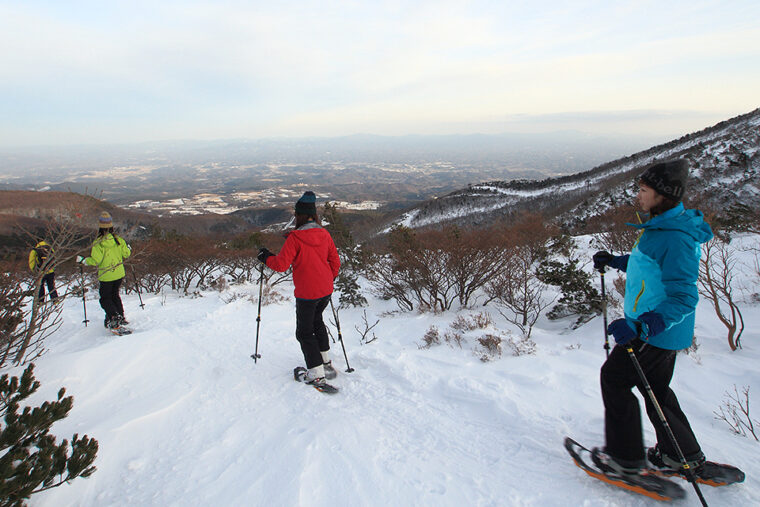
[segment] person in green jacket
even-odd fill
[[[104,326],[111,329],[119,328],[123,324],[127,324],[124,314],[123,304],[119,295],[119,288],[125,276],[124,260],[131,255],[131,249],[124,239],[115,234],[111,215],[105,211],[99,215],[99,226],[98,235],[92,246],[90,257],[77,256],[77,262],[86,265],[98,267],[100,304],[105,312]]]
[[[30,252],[28,262],[30,270],[34,273],[38,273],[41,269],[46,269],[41,281],[38,297],[39,303],[44,303],[45,299],[45,286],[47,285],[48,292],[50,296],[51,301],[57,301],[58,294],[55,288],[55,280],[54,282],[55,273],[50,261],[53,253],[51,246],[44,240],[40,240]]]

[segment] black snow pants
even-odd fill
[[[331,295],[322,298],[310,300],[304,299],[296,299],[296,337],[300,344],[307,368],[315,368],[323,363],[322,357],[320,352],[329,350],[329,340],[327,330],[323,321],[322,314],[324,310],[329,303]]]
[[[106,323],[111,320],[114,316],[118,315],[123,316],[124,312],[122,301],[119,294],[119,289],[122,282],[123,278],[112,281],[101,281],[99,286],[100,304],[106,314],[105,321]]]
[[[48,273],[43,276],[40,287],[38,297],[40,303],[44,303],[45,297],[45,287],[46,285],[51,300],[55,300],[58,296],[57,292],[55,288],[55,274],[54,272]]]
[[[618,345],[613,348],[609,357],[601,368],[601,385],[605,414],[606,452],[611,456],[619,459],[633,462],[645,459],[640,410],[638,401],[632,390],[634,386],[638,388],[644,398],[648,416],[654,427],[659,447],[665,454],[677,460],[678,455],[657,413],[646,392],[643,384],[625,347]],[[700,455],[701,449],[685,415],[681,409],[675,394],[669,386],[673,374],[677,352],[651,346],[636,338],[631,343],[634,352],[657,399],[682,451],[687,459]]]

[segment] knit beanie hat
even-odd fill
[[[112,218],[108,212],[104,211],[99,216],[98,220],[100,229],[107,229],[113,227]]]
[[[316,198],[315,194],[311,191],[306,191],[300,199],[296,202],[295,207],[295,212],[299,214],[308,215],[316,215]]]
[[[681,201],[683,198],[688,177],[688,165],[686,161],[681,159],[655,163],[646,168],[639,178],[639,181],[654,189],[658,193],[677,202]]]

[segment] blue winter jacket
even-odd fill
[[[665,325],[665,330],[646,339],[649,344],[663,349],[680,350],[691,346],[695,322],[695,311],[698,300],[697,280],[699,275],[699,262],[702,244],[710,240],[713,235],[709,225],[704,221],[702,213],[697,210],[686,210],[681,202],[675,207],[641,224],[628,224],[643,230],[628,259],[624,311],[627,322],[633,329],[637,330],[637,318],[645,312],[656,312],[662,315]]]

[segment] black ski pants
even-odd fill
[[[123,279],[123,278],[112,281],[101,281],[99,286],[100,304],[106,314],[106,323],[117,315],[124,316],[124,311],[122,301],[119,294],[119,289]]]
[[[47,290],[50,296],[50,300],[55,300],[58,296],[55,286],[54,278],[56,273],[52,272],[44,275],[42,279],[39,291],[38,297],[39,303],[44,303],[45,297],[45,286],[47,286]]]
[[[296,299],[296,338],[300,344],[307,368],[313,368],[323,364],[321,352],[329,350],[329,340],[327,330],[323,321],[322,314],[324,310],[329,303],[331,295],[322,298],[310,300],[304,299]]]
[[[618,345],[613,348],[609,357],[601,368],[601,385],[605,414],[606,452],[612,457],[633,462],[645,459],[640,410],[638,401],[632,390],[634,386],[638,388],[644,398],[648,416],[654,427],[658,444],[662,452],[677,460],[678,455],[649,397],[630,357],[625,347]],[[636,339],[631,342],[634,352],[657,399],[682,451],[687,459],[701,455],[700,447],[685,415],[681,409],[675,394],[669,386],[673,374],[677,352],[658,348]]]

